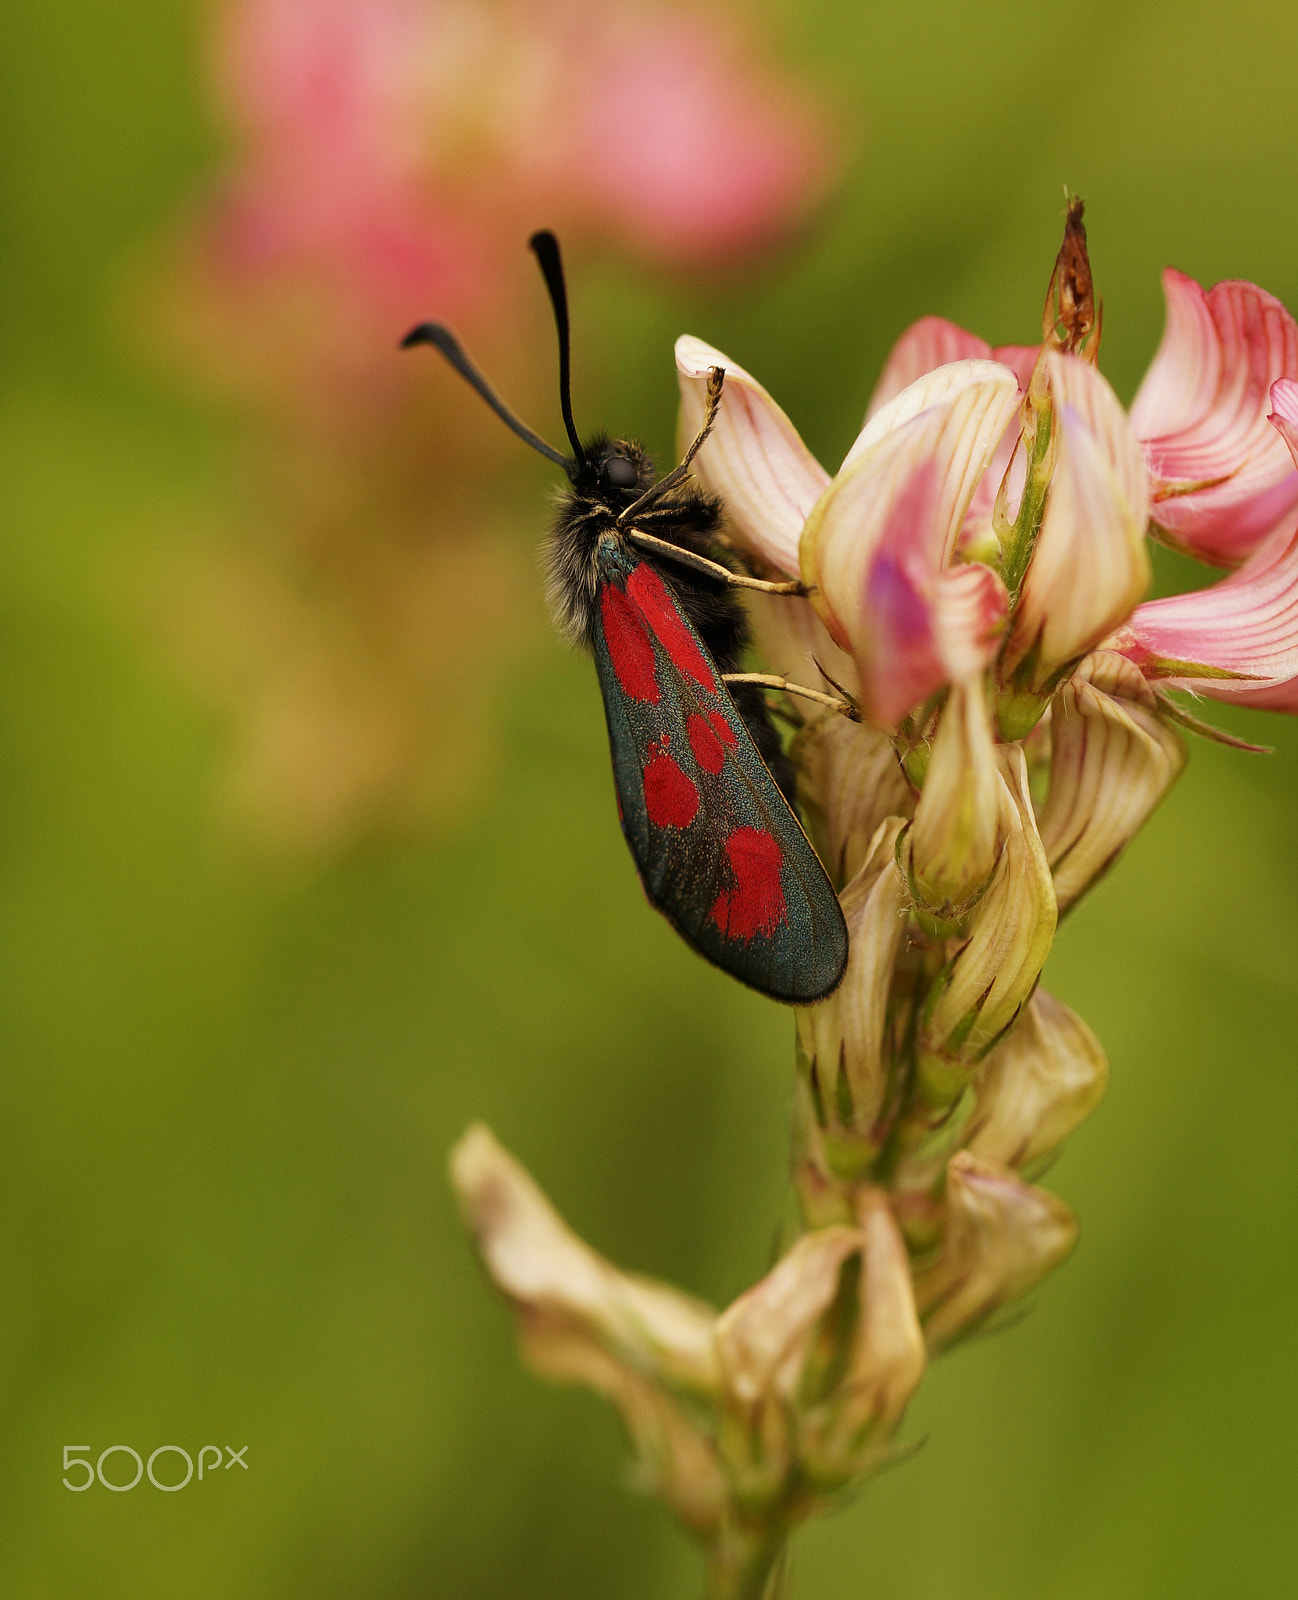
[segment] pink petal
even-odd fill
[[[882,726],[894,727],[907,713],[948,682],[966,680],[983,669],[993,654],[1005,621],[1009,601],[1002,581],[989,568],[973,563],[932,572],[913,543],[913,528],[932,511],[933,473],[921,467],[909,493],[898,502],[867,581],[862,607],[874,624],[869,658],[861,666],[861,700],[872,719]]]
[[[918,379],[940,366],[966,359],[991,359],[992,351],[986,341],[941,317],[925,316],[910,326],[897,341],[887,359],[869,401],[866,414],[867,422],[885,404]]]
[[[1118,647],[1149,676],[1220,699],[1278,710],[1298,712],[1298,529],[1278,529],[1238,572],[1204,590],[1148,603],[1137,608],[1128,627],[1117,636]],[[1298,462],[1298,383],[1284,378],[1273,385],[1271,423]],[[1198,676],[1188,665],[1247,675],[1243,680]]]
[[[1298,376],[1298,326],[1279,301],[1254,285],[1238,281],[1220,283],[1207,293],[1191,279],[1169,268],[1162,276],[1168,309],[1164,338],[1131,408],[1131,424],[1144,449],[1153,485],[1153,519],[1181,547],[1203,560],[1228,567],[1246,560],[1298,503],[1298,472],[1267,420],[1270,386],[1281,376]]]
[[[1198,592],[1145,603],[1137,608],[1128,626],[1115,635],[1115,646],[1150,677],[1218,699],[1298,712],[1298,534],[1279,529],[1238,572]],[[1242,679],[1209,676],[1212,671],[1242,674]]]
[[[813,601],[837,642],[852,652],[859,667],[863,703],[876,721],[890,726],[952,676],[978,670],[987,660],[1006,605],[1003,588],[989,569],[971,567],[945,573],[968,502],[1018,399],[1013,374],[993,363],[974,360],[947,365],[910,386],[875,414],[808,520],[802,543],[803,580],[814,586]]]
[[[905,388],[942,365],[966,359],[992,359],[1014,371],[1021,393],[1026,390],[1040,347],[1011,345],[993,348],[977,336],[938,316],[925,316],[910,326],[894,345],[871,396],[866,413],[867,423]],[[957,543],[963,551],[981,544],[991,536],[994,502],[1017,440],[1017,430],[1007,427],[969,505]]]
[[[682,401],[678,435],[683,450],[701,426],[709,368],[723,366],[726,374],[720,410],[712,433],[693,466],[703,486],[725,499],[729,526],[743,544],[763,561],[791,577],[799,573],[799,543],[806,518],[830,480],[800,438],[789,419],[760,384],[723,353],[687,334],[676,341],[676,358]]]
[[[893,346],[870,398],[866,414],[867,422],[884,405],[912,383],[940,366],[966,359],[992,359],[1014,370],[1021,391],[1025,390],[1039,353],[1039,346],[1010,345],[993,348],[984,340],[942,317],[925,316],[911,325]]]

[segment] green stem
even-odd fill
[[[724,1530],[710,1551],[704,1600],[773,1600],[787,1538],[787,1530],[780,1519],[773,1525]]]

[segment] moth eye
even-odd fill
[[[609,458],[603,465],[602,474],[607,484],[614,488],[628,489],[638,485],[638,471],[636,465],[625,457],[615,456]]]

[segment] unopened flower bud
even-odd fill
[[[1083,1020],[1039,986],[1004,1040],[988,1056],[977,1088],[976,1107],[965,1137],[967,1149],[977,1157],[1019,1170],[1039,1171],[1062,1142],[1093,1110],[1104,1093],[1108,1076],[1107,1060],[1099,1043]]]
[[[938,936],[949,934],[970,909],[987,884],[996,864],[1002,786],[990,722],[980,681],[954,684],[941,714],[913,824],[903,842],[902,855],[917,910],[941,927]]]
[[[998,1309],[1033,1286],[1069,1254],[1076,1240],[1077,1224],[1072,1212],[1058,1197],[1028,1184],[1007,1168],[961,1150],[949,1162],[946,1200],[947,1220],[942,1253],[933,1267],[916,1278],[916,1297],[929,1351],[936,1352],[978,1328]]]
[[[751,1405],[770,1395],[792,1402],[798,1392],[819,1319],[835,1299],[842,1262],[862,1248],[862,1238],[856,1227],[834,1225],[803,1234],[766,1275],[741,1295],[715,1320],[715,1340],[726,1391],[742,1405]]]
[[[1137,667],[1112,651],[1096,651],[1088,658],[1055,698],[1050,717],[1051,752],[1049,789],[1038,824],[1053,875],[1060,914],[1109,868],[1178,778],[1186,759],[1184,740],[1158,713],[1155,698]]]
[[[879,1152],[873,1129],[886,1086],[886,1036],[889,994],[895,959],[905,934],[904,887],[895,862],[896,839],[904,823],[892,817],[878,827],[865,862],[840,897],[849,932],[849,959],[842,983],[826,1000],[797,1010],[798,1041],[806,1063],[817,1120],[828,1136],[826,1150],[830,1164],[851,1177]]]
[[[776,1497],[792,1468],[796,1446],[796,1405],[821,1319],[837,1299],[842,1263],[860,1251],[863,1237],[855,1227],[834,1225],[804,1234],[766,1276],[729,1306],[715,1322],[716,1346],[725,1389],[731,1402],[719,1434],[719,1444],[741,1503],[752,1509]]]
[[[925,1345],[915,1305],[908,1252],[883,1190],[865,1189],[857,1200],[862,1256],[854,1319],[847,1337],[844,1360],[835,1348],[830,1350],[832,1380],[828,1394],[805,1410],[800,1437],[800,1460],[805,1473],[826,1488],[834,1488],[879,1465],[925,1368]]]
[[[1068,204],[1064,238],[1056,260],[1044,307],[1042,325],[1043,339],[1047,347],[1084,356],[1093,363],[1097,361],[1102,323],[1101,310],[1095,296],[1087,246],[1083,200],[1072,196]]]
[[[790,753],[798,772],[798,793],[818,852],[833,881],[842,884],[855,877],[869,854],[875,833],[886,817],[907,817],[915,804],[890,737],[867,724],[852,722],[834,713],[816,719],[796,735]]]
[[[970,919],[968,938],[936,982],[920,1017],[917,1057],[922,1091],[934,1104],[954,1100],[968,1082],[970,1072],[1014,1018],[1031,993],[1050,948],[1056,925],[1056,906],[1050,874],[1033,815],[1022,750],[1013,746],[1001,752],[1006,774],[1000,781],[1000,829],[1003,845],[993,879]]]

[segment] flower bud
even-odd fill
[[[936,1352],[975,1330],[1000,1307],[1032,1287],[1069,1254],[1076,1240],[1077,1224],[1071,1210],[1056,1196],[1027,1184],[1005,1167],[961,1150],[949,1162],[946,1200],[947,1220],[942,1253],[934,1265],[916,1278],[916,1298],[930,1354]]]
[[[1097,651],[1088,658],[1055,698],[1050,717],[1051,750],[1049,790],[1039,819],[1040,836],[1054,875],[1056,897],[1061,914],[1107,870],[1177,780],[1187,758],[1183,738],[1157,714],[1157,703],[1137,667],[1112,651]]]
[[[791,1403],[797,1395],[818,1321],[836,1297],[842,1262],[861,1249],[862,1239],[855,1227],[836,1225],[803,1234],[763,1279],[736,1299],[715,1321],[715,1341],[726,1391],[742,1405],[750,1405],[771,1394]]]
[[[951,933],[984,889],[996,864],[1001,788],[993,735],[980,680],[953,685],[940,718],[914,821],[903,842],[902,859],[918,911],[947,926],[938,936]]]
[[[846,1342],[845,1360],[838,1360],[838,1350],[829,1351],[833,1381],[828,1394],[803,1412],[799,1452],[804,1473],[826,1488],[836,1487],[880,1464],[925,1366],[925,1346],[915,1305],[908,1252],[883,1190],[865,1189],[858,1198],[861,1256],[855,1311]]]
[[[827,999],[797,1010],[798,1041],[806,1062],[817,1121],[830,1137],[825,1147],[828,1161],[844,1176],[854,1176],[878,1151],[874,1126],[887,1083],[886,1050],[889,994],[895,959],[905,934],[904,889],[895,861],[896,839],[903,825],[900,818],[890,818],[877,829],[866,860],[840,897],[849,933],[849,958],[843,981]]]
[[[1000,677],[1010,694],[1040,701],[1035,711],[1007,706],[1000,716],[1005,737],[1018,737],[1033,723],[1060,674],[1127,618],[1151,581],[1145,542],[1150,494],[1143,456],[1114,391],[1090,364],[1079,357],[1051,352],[1046,357],[1054,430],[1054,465],[1044,511],[1000,661]]]
[[[878,730],[831,713],[808,724],[795,736],[790,753],[798,773],[798,796],[807,816],[812,839],[831,879],[841,885],[855,876],[868,856],[876,830],[886,817],[907,816],[915,804],[891,739]]]
[[[738,1298],[716,1321],[715,1340],[723,1383],[731,1403],[719,1434],[719,1444],[740,1501],[752,1510],[777,1496],[793,1465],[797,1403],[820,1321],[836,1300],[842,1263],[860,1251],[863,1237],[854,1226],[834,1225],[804,1234],[764,1278]]]
[[[1093,364],[1098,358],[1102,316],[1095,297],[1083,220],[1084,204],[1080,198],[1072,197],[1068,204],[1064,238],[1053,271],[1043,311],[1043,339],[1046,347],[1085,356]]]
[[[977,1088],[976,1107],[966,1134],[966,1148],[977,1158],[1020,1170],[1040,1170],[1064,1140],[1097,1106],[1107,1085],[1108,1065],[1100,1044],[1085,1023],[1065,1005],[1038,987],[1006,1037],[989,1053]]]
[[[1031,993],[1052,943],[1056,922],[1054,891],[1032,810],[1023,752],[1015,746],[1001,751],[1006,773],[1000,780],[1000,829],[1003,845],[993,879],[971,917],[969,937],[935,982],[921,1013],[917,1044],[921,1092],[935,1105],[955,1099],[967,1083],[971,1070],[1008,1026]]]

